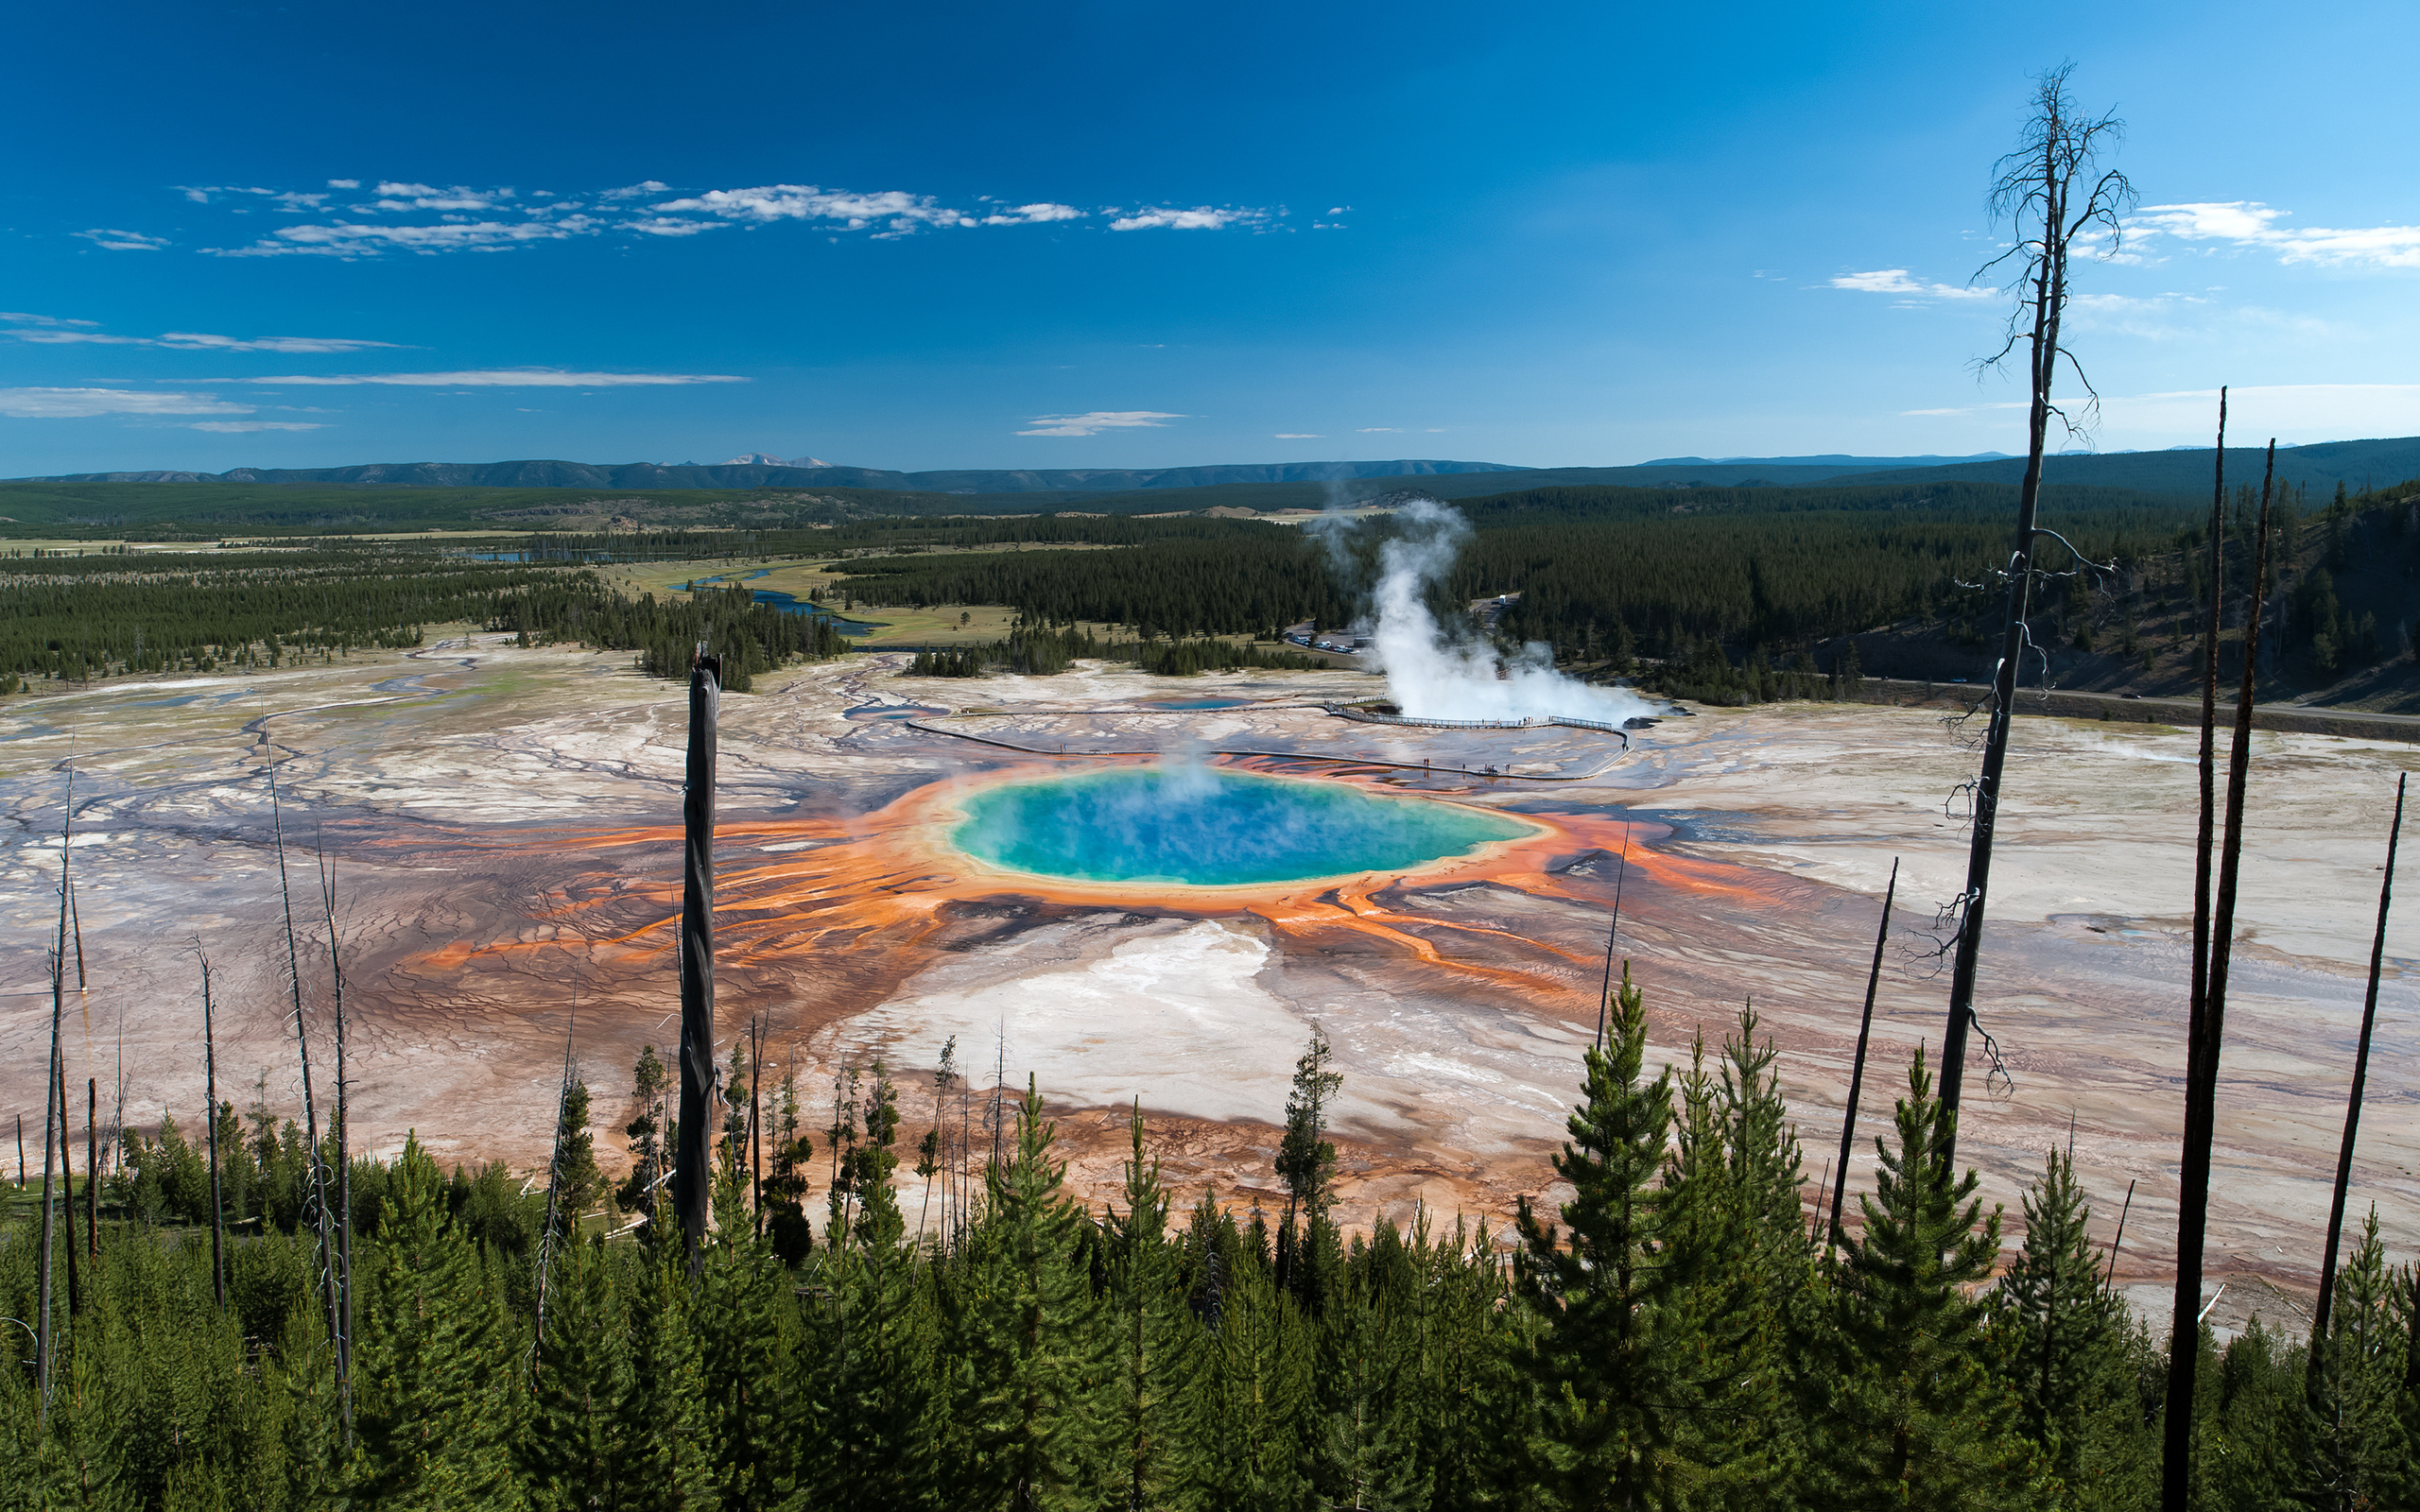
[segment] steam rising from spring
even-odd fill
[[[1509,659],[1464,628],[1440,627],[1426,604],[1427,590],[1444,579],[1470,531],[1461,514],[1433,500],[1413,500],[1392,517],[1399,533],[1382,543],[1378,578],[1372,594],[1371,652],[1387,678],[1390,696],[1404,715],[1429,719],[1500,720],[1566,716],[1615,723],[1658,712],[1650,701],[1624,689],[1592,686],[1555,670],[1549,645],[1532,642]],[[1313,524],[1335,561],[1350,560],[1340,538],[1353,523],[1339,512]]]

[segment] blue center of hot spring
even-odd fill
[[[1373,797],[1342,784],[1252,776],[1216,769],[1120,768],[1068,778],[1006,784],[979,792],[962,803],[967,816],[951,833],[953,843],[969,853],[1013,870],[1095,882],[1150,882],[1207,885],[1250,885],[1406,868],[1529,833],[1526,825],[1487,813],[1436,801]]]

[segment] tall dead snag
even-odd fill
[[[224,1259],[224,1207],[222,1195],[218,1109],[215,1074],[215,1039],[210,964],[197,938],[195,951],[200,966],[205,1052],[205,1068],[212,1214],[212,1250],[215,1297],[222,1317],[227,1304]]]
[[[546,1211],[541,1236],[536,1279],[535,1324],[530,1364],[533,1375],[543,1348],[546,1315],[551,1262],[556,1249],[561,1194],[570,1100],[577,1074],[575,1056],[577,1002],[576,987],[567,1028],[564,1057],[559,1090],[555,1136],[549,1162]],[[578,1213],[572,1214],[572,1223],[576,1232]]]
[[[100,1184],[97,1158],[97,1078],[88,1078],[87,1170],[87,1225],[86,1231],[88,1259],[97,1267],[97,1201]],[[98,1273],[95,1269],[96,1286]]]
[[[714,1056],[713,833],[720,664],[700,641],[693,661],[689,693],[689,726],[683,806],[684,878],[680,953],[682,1016],[680,1138],[676,1160],[675,1201],[692,1275],[700,1268],[710,1207],[709,1165],[711,1104],[717,1072]]]
[[[71,1318],[81,1313],[81,1288],[76,1228],[76,1201],[73,1184],[71,1108],[64,1074],[63,1043],[54,1054],[53,1064],[57,1084],[58,1119],[60,1146],[60,1170],[64,1206],[64,1237],[68,1290],[68,1309]]]
[[[336,1336],[337,1373],[343,1407],[346,1440],[350,1444],[353,1421],[352,1374],[354,1326],[353,1287],[353,1217],[350,1180],[349,1064],[338,927],[335,912],[337,899],[335,867],[320,850],[320,883],[330,963],[337,1065],[337,1104],[332,1131],[337,1169]]]
[[[317,1280],[325,1327],[332,1344],[341,1338],[333,1235],[327,1195],[326,1169],[320,1146],[308,1043],[306,1016],[300,975],[300,959],[282,832],[282,812],[277,793],[274,745],[268,750],[268,788],[272,802],[273,837],[279,874],[285,936],[288,948],[289,983],[300,1065],[304,1110],[310,1205],[317,1233]]]
[[[2317,1389],[2326,1359],[2333,1288],[2337,1273],[2340,1245],[2374,1030],[2395,861],[2409,774],[2398,777],[2397,796],[2386,855],[2366,995],[2324,1252],[2320,1289],[2313,1315],[2308,1368],[2313,1390]]]
[[[2036,541],[2050,533],[2036,526],[2048,427],[2054,416],[2070,431],[2081,426],[2050,399],[2061,358],[2084,380],[2062,344],[2062,318],[2069,295],[2069,258],[2081,242],[2088,255],[2101,235],[2113,250],[2122,234],[2121,215],[2135,198],[2131,183],[2116,170],[2094,173],[2099,157],[2123,131],[2114,115],[2080,120],[2066,88],[2070,64],[2041,77],[2020,147],[1998,163],[1992,197],[1994,218],[2013,224],[2015,241],[1985,272],[2014,260],[2017,272],[2010,287],[2019,295],[2003,348],[1984,365],[1996,366],[2022,346],[2027,350],[2031,391],[2028,461],[2020,489],[2019,514],[2008,567],[2007,624],[1993,683],[1983,759],[1973,791],[1969,874],[1960,899],[1950,1001],[1940,1068],[1940,1103],[1954,1116],[1960,1101],[2001,787],[2019,670],[2031,640],[2027,624]],[[1954,1121],[1946,1146],[1954,1146]]]
[[[2177,1270],[2171,1322],[2168,1402],[2172,1404],[2164,1423],[2162,1512],[2187,1512],[2191,1467],[2194,1397],[2203,1273],[2215,1116],[2215,1090],[2220,1061],[2240,859],[2243,809],[2248,774],[2260,623],[2268,573],[2274,443],[2271,440],[2256,525],[2249,605],[2243,635],[2241,678],[2236,706],[2216,893],[2207,929],[2209,947],[2204,993],[2190,1013],[2180,1187]],[[2205,816],[2202,831],[2206,836],[2212,825]]]
[[[1878,982],[1889,934],[1899,860],[1895,856],[1877,931],[1844,1113],[1844,1122],[1833,1189],[1827,1242],[1836,1246],[1842,1244],[1841,1215],[1862,1081],[1869,1048],[1871,1025],[1878,989]]]

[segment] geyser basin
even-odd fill
[[[961,803],[966,818],[950,833],[951,843],[970,854],[1015,871],[1091,882],[1145,882],[1196,885],[1250,885],[1407,868],[1533,833],[1531,826],[1493,814],[1429,799],[1377,798],[1340,783],[1248,775],[1220,769],[1126,768],[1009,784],[981,791]]]

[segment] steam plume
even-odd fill
[[[1561,715],[1615,723],[1658,712],[1647,699],[1626,690],[1588,685],[1554,670],[1550,646],[1533,642],[1510,659],[1464,630],[1441,627],[1427,607],[1426,592],[1447,575],[1470,529],[1462,515],[1433,500],[1413,500],[1392,517],[1399,532],[1382,544],[1369,627],[1374,660],[1387,678],[1390,696],[1404,714],[1416,718],[1501,720]],[[1344,515],[1329,515],[1319,521],[1320,539],[1339,563],[1348,557],[1341,535],[1352,527]]]

